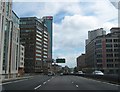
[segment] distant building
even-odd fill
[[[52,66],[52,70],[51,68],[52,72],[56,73],[54,74],[60,73],[60,72],[62,68],[63,67],[57,64],[53,64]]]
[[[20,18],[20,40],[21,44],[25,47],[25,60],[24,58],[25,64],[24,62],[25,68],[25,72],[30,73],[39,72],[43,72],[45,68],[46,71],[46,69],[45,64],[46,66],[46,61],[48,58],[48,45],[49,41],[48,34],[49,36],[48,31],[48,29],[46,25],[39,19],[35,17],[26,17],[24,18]],[[48,70],[48,67],[47,68]]]
[[[77,68],[78,72],[80,69],[81,71],[84,70],[85,66],[86,68],[85,61],[85,54],[83,54],[78,57],[77,58]]]
[[[117,74],[118,72],[119,67],[118,69],[119,65],[120,66],[119,62],[120,60],[119,56],[120,48],[120,41],[119,37],[120,33],[120,28],[111,28],[111,33],[110,33],[106,35],[98,36],[86,45],[86,63],[88,68],[92,70],[93,70],[97,69],[102,71],[107,74]]]

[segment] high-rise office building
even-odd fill
[[[21,44],[25,47],[25,58],[24,62],[25,68],[25,72],[43,72],[44,70],[44,64],[48,57],[48,43],[49,43],[47,27],[41,20],[35,17],[27,17],[23,18],[20,18],[20,40]]]
[[[52,43],[53,37],[52,39],[53,30],[52,23],[53,25],[52,21],[53,23],[53,17],[51,16],[44,16],[42,19],[43,23],[47,26],[50,40],[49,41],[48,53],[48,57],[51,61],[52,59],[52,47],[53,41]]]

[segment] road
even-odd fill
[[[91,79],[89,79],[78,76],[65,75],[61,76],[52,76],[42,75],[38,75],[40,76],[36,76],[31,78],[19,80],[11,81],[3,83],[2,86],[3,90],[118,90],[118,87],[120,87],[120,86],[118,86],[119,85],[103,82],[98,81]]]

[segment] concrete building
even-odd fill
[[[12,10],[12,5],[11,4],[13,3],[9,2],[4,2],[0,1],[0,51],[1,49],[0,54],[0,74],[8,74],[9,70],[8,71],[9,67],[9,60],[10,46],[10,38],[11,40],[10,35],[12,27],[11,24],[12,26],[12,20],[11,22],[12,18],[12,12],[11,8]]]
[[[23,45],[20,45],[20,52],[19,50],[20,54],[20,61],[18,67],[18,73],[19,75],[23,75],[24,73],[24,59],[25,53],[25,49]]]
[[[48,42],[49,44],[48,40],[49,42],[48,35],[49,35],[47,30],[47,26],[39,19],[35,17],[27,17],[25,18],[20,18],[20,40],[21,44],[25,47],[25,72],[30,73],[39,72],[43,72],[45,67],[44,68],[45,63],[48,58]],[[47,68],[48,70],[48,67]]]
[[[105,35],[106,35],[106,31],[103,30],[103,28],[98,28],[100,29],[91,30],[93,31],[88,31],[88,39],[86,40],[86,44],[87,44],[98,36]]]
[[[120,65],[119,63],[120,59],[119,57],[120,47],[119,49],[120,45],[120,41],[119,37],[120,33],[120,28],[111,28],[111,33],[110,33],[106,35],[98,36],[86,45],[86,62],[88,70],[90,71],[97,70],[95,69],[103,71],[106,74],[117,74],[118,72],[118,68],[119,70],[118,66]]]
[[[77,70],[80,71],[84,71],[85,66],[86,68],[85,61],[85,54],[81,54],[78,58],[77,56]]]
[[[9,2],[1,2],[0,0],[0,51],[1,49],[0,54],[0,74],[5,75],[16,75],[18,73],[18,69],[19,55],[19,19],[17,15],[12,11],[12,0],[9,0]]]

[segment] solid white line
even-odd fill
[[[45,84],[46,84],[46,82],[42,83]]]
[[[84,79],[93,80],[91,81],[99,82],[107,84],[116,86],[120,86],[120,85],[110,83],[101,81],[88,78],[84,78]],[[82,76],[82,78],[83,78],[83,77]]]
[[[20,80],[8,82],[2,83],[2,86],[4,84],[8,84],[18,82],[27,80],[29,79],[22,79],[24,80]]]
[[[39,88],[40,87],[42,86],[40,85],[34,88],[35,90]]]
[[[77,88],[80,86],[76,85]]]

